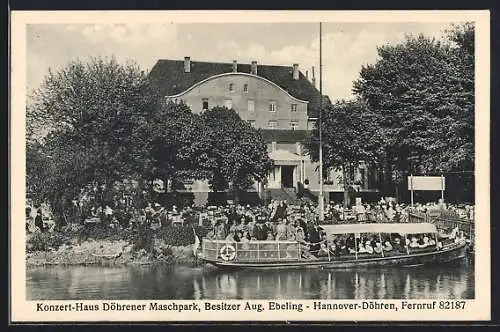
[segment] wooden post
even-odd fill
[[[443,175],[441,175],[441,199],[444,205],[444,191],[445,183],[445,179]]]
[[[358,256],[357,258],[358,254],[358,247],[356,239],[356,234],[354,234],[355,248],[355,258],[357,261]]]
[[[413,188],[413,186],[412,173],[410,176],[410,183],[411,199],[411,206],[413,209],[414,203]]]
[[[438,238],[437,233],[438,232],[434,233],[435,237],[436,246],[436,250],[439,250],[438,242]]]
[[[381,244],[382,249],[381,251],[382,257],[384,257],[384,253],[383,246],[382,238],[380,233],[378,233],[379,237],[379,240]]]
[[[408,256],[410,254],[409,249],[409,245],[407,243],[407,234],[404,234],[405,240],[405,244]]]

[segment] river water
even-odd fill
[[[474,261],[468,258],[462,261],[447,265],[420,267],[399,267],[343,271],[314,269],[304,270],[260,271],[222,271],[205,267],[158,266],[114,267],[63,266],[47,267],[27,267],[27,300],[88,300],[191,299],[376,299],[474,299]]]

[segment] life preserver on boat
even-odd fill
[[[226,261],[228,261],[233,260],[236,256],[236,251],[233,245],[226,245],[222,247],[220,251],[221,258]]]

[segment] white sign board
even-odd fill
[[[415,190],[419,191],[432,190],[436,190],[445,191],[445,178],[442,176],[408,176],[408,190]]]

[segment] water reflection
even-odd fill
[[[434,298],[467,299],[474,298],[474,267],[472,261],[464,261],[455,265],[411,268],[391,268],[350,271],[323,270],[319,269],[278,271],[221,271],[203,268],[177,267],[121,267],[117,268],[103,267],[43,267],[29,268],[27,272],[27,296],[29,300],[42,299],[175,299],[359,299],[429,299]]]

